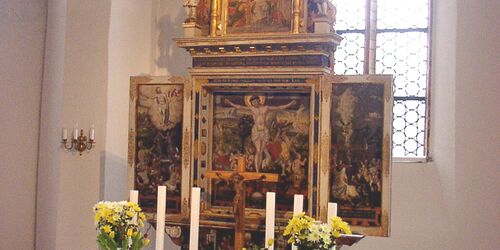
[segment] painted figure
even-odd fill
[[[266,125],[266,118],[270,111],[276,111],[286,109],[290,107],[296,103],[295,99],[289,103],[285,105],[275,106],[264,106],[264,97],[252,96],[250,98],[250,105],[244,106],[235,104],[228,99],[225,99],[225,103],[233,107],[238,110],[249,110],[252,114],[254,122],[251,133],[251,138],[255,148],[255,157],[254,159],[256,171],[259,172],[263,165],[264,159],[269,153],[265,153],[266,147],[270,139],[270,135],[269,130]]]

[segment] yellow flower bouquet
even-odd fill
[[[313,218],[302,213],[294,216],[289,220],[288,224],[284,231],[283,235],[288,238],[288,243],[296,245],[300,249],[330,249],[336,245],[336,238],[340,237],[340,234],[352,234],[349,225],[339,217],[333,217],[329,224],[314,220]]]
[[[101,201],[94,206],[93,208],[95,216],[95,224],[98,231],[97,240],[100,249],[105,250],[115,250],[119,249],[130,250],[139,250],[150,243],[147,235],[143,235],[139,228],[144,226],[145,217],[137,203],[124,201],[116,202]]]

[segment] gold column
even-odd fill
[[[294,0],[293,5],[293,32],[294,34],[298,34],[299,33],[300,13],[300,6],[301,0]]]
[[[217,26],[217,14],[218,4],[218,0],[212,0],[211,5],[211,18],[210,35],[211,37],[215,37],[216,36]]]

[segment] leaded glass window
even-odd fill
[[[335,66],[334,70],[336,74],[390,74],[394,76],[393,142],[393,157],[400,159],[427,158],[428,116],[428,96],[430,56],[430,0],[331,0],[337,7],[337,22],[334,28],[344,39],[335,52]]]

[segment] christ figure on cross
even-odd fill
[[[255,151],[254,163],[255,163],[256,172],[260,172],[262,165],[265,151],[270,139],[270,135],[269,130],[266,125],[266,119],[268,114],[272,111],[277,111],[286,109],[294,105],[297,101],[293,100],[289,103],[284,105],[274,106],[264,106],[265,96],[249,96],[249,102],[244,106],[233,103],[229,99],[225,99],[225,103],[233,107],[238,110],[246,110],[251,112],[254,120],[254,124],[252,128],[251,138],[256,150]]]
[[[205,177],[207,178],[224,180],[225,181],[233,184],[235,192],[233,203],[233,213],[235,221],[235,236],[234,249],[242,249],[244,245],[245,210],[246,204],[246,183],[254,181],[271,182],[278,183],[278,174],[264,173],[246,172],[246,158],[242,156],[237,157],[238,164],[235,171],[205,171]]]

